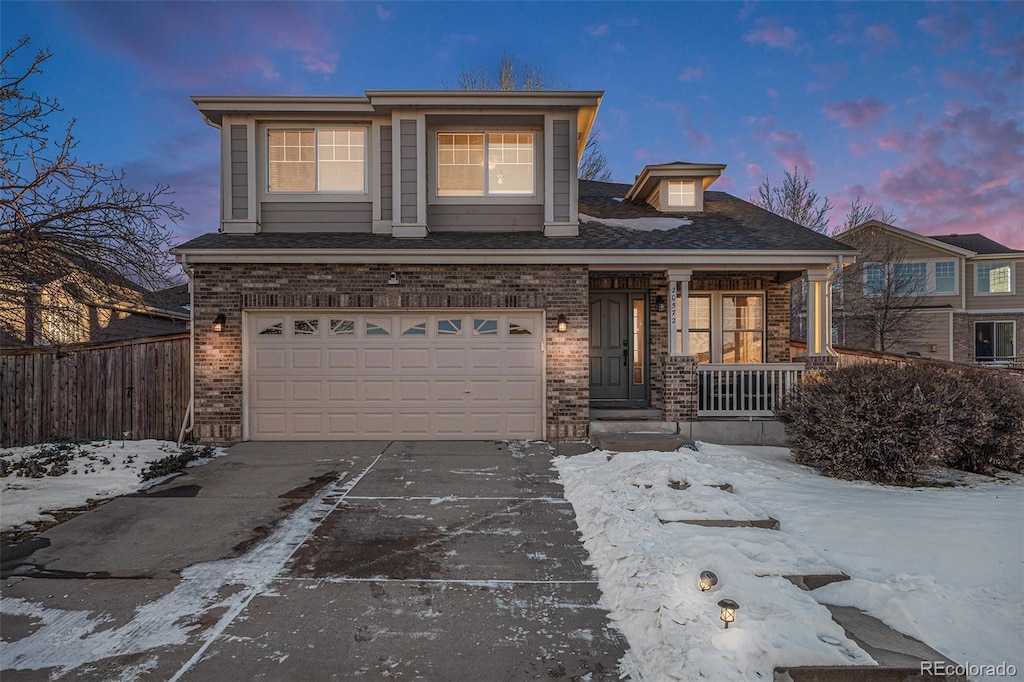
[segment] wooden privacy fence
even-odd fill
[[[122,438],[176,440],[189,400],[189,334],[175,334],[115,342],[48,348],[0,349],[0,447],[10,447],[54,440],[117,439]]]

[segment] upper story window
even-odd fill
[[[692,208],[696,207],[696,183],[693,181],[668,181],[668,208]]]
[[[976,279],[976,293],[985,294],[1012,293],[1013,266],[1012,262],[1006,261],[980,262],[975,265]]]
[[[362,127],[333,127],[325,128],[268,129],[268,192],[337,193],[366,193],[366,129]]]
[[[437,134],[437,196],[527,196],[535,194],[535,163],[534,134],[529,132],[442,132]]]
[[[869,263],[864,264],[864,295],[869,296],[882,296],[888,294],[901,296],[910,295],[949,295],[957,293],[957,261],[923,261],[921,262],[901,262],[893,264]]]

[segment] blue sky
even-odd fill
[[[31,35],[33,48],[47,47],[55,54],[33,85],[39,93],[58,98],[75,124],[80,159],[125,170],[133,185],[169,184],[190,214],[174,231],[181,238],[217,230],[218,134],[205,124],[188,97],[194,94],[358,95],[369,89],[443,89],[468,65],[492,68],[504,53],[536,65],[564,88],[605,91],[596,129],[616,181],[630,182],[645,164],[681,160],[728,164],[715,188],[749,199],[765,175],[777,178],[796,163],[835,204],[834,224],[858,194],[897,214],[897,225],[926,234],[982,232],[1013,248],[1024,249],[1024,3],[774,2],[657,3],[257,2],[3,2],[0,6],[0,35],[5,49],[21,36]]]

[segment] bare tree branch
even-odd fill
[[[0,313],[0,329],[7,337],[28,340],[36,322],[25,318],[44,312],[48,299],[54,299],[53,307],[68,308],[68,301],[86,295],[114,300],[169,285],[176,267],[168,255],[170,244],[167,224],[179,221],[186,212],[171,201],[171,189],[163,184],[144,191],[125,185],[124,173],[78,160],[72,120],[57,139],[51,139],[49,117],[62,111],[58,102],[28,89],[29,77],[38,74],[51,55],[47,49],[38,51],[27,66],[19,69],[12,66],[30,46],[27,36],[5,52],[0,63],[0,103],[4,110],[0,124],[0,311],[23,310],[22,319]],[[55,295],[51,283],[59,281],[63,294]]]
[[[873,202],[863,199],[858,195],[851,204],[842,224],[832,231],[833,236],[852,229],[871,220],[876,220],[891,225],[898,221],[895,213],[885,211],[880,207],[876,207]]]
[[[834,208],[828,197],[820,195],[810,187],[810,179],[801,173],[798,167],[794,166],[792,171],[786,170],[781,186],[775,185],[767,176],[758,187],[759,197],[751,198],[751,202],[771,212],[818,232],[827,233],[829,224],[828,213]]]
[[[504,51],[498,63],[496,74],[491,74],[471,62],[460,72],[454,87],[446,83],[442,83],[446,89],[465,90],[536,91],[557,89],[566,87],[549,76],[538,66],[530,62],[520,65],[516,64],[515,57]],[[607,158],[600,149],[600,144],[592,132],[588,138],[583,157],[579,166],[578,178],[586,180],[611,181],[611,175]]]

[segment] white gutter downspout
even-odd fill
[[[190,301],[189,310],[190,314],[189,361],[189,401],[179,434],[177,444],[181,446],[186,435],[192,432],[194,428],[194,401],[195,375],[194,371],[195,361],[195,317],[194,294],[192,270],[187,261],[187,255],[181,254],[181,265],[189,279],[189,291]]]

